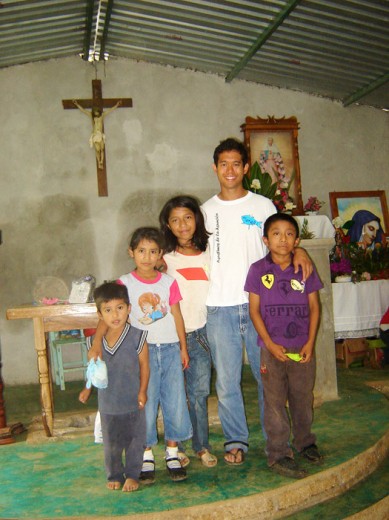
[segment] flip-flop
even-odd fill
[[[231,451],[227,451],[226,454],[232,455],[234,457],[234,461],[230,461],[226,459],[226,456],[224,456],[224,458],[225,462],[229,465],[242,465],[244,462],[244,454],[245,456],[243,449],[239,448],[236,453],[232,453]],[[239,455],[240,460],[237,460],[237,459]]]

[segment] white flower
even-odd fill
[[[252,182],[250,187],[254,189],[260,190],[261,186],[259,179],[254,179]]]
[[[343,219],[339,216],[332,220],[332,223],[335,228],[342,228],[344,223]]]
[[[275,193],[275,195],[280,195],[281,193],[279,189],[277,189]]]
[[[289,211],[297,207],[293,202],[286,202],[285,206],[285,210]]]
[[[283,181],[281,182],[280,183],[280,187],[284,189],[287,189],[289,185],[288,182]]]

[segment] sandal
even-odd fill
[[[235,454],[231,451],[227,451],[225,454],[224,458],[225,462],[229,465],[242,465],[244,462],[245,455],[243,449],[239,448],[238,448]],[[233,457],[232,461],[227,459],[225,455],[229,455]]]
[[[143,484],[147,485],[154,484],[155,480],[155,464],[154,460],[144,460],[143,463],[142,469],[139,477],[139,481]]]
[[[166,465],[167,471],[172,481],[176,482],[186,480],[187,476],[186,470],[182,467],[180,462],[178,458],[172,457],[173,458],[166,459]]]
[[[217,458],[206,449],[205,449],[201,452],[197,453],[197,458],[199,458],[204,466],[209,467],[213,467],[217,465]]]
[[[185,468],[190,464],[190,460],[188,456],[184,452],[180,451],[178,451],[178,458],[180,462],[182,467]]]

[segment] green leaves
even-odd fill
[[[270,175],[266,172],[262,173],[258,162],[255,162],[243,180],[243,186],[246,190],[251,191],[254,193],[260,194],[272,200],[275,198],[276,193],[278,186],[276,182],[273,183]],[[277,172],[274,173],[277,175]]]

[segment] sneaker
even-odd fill
[[[299,467],[295,461],[290,457],[284,457],[273,464],[270,468],[272,470],[280,475],[287,477],[299,479],[303,478],[307,476],[307,472],[303,469]]]
[[[154,460],[144,460],[143,463],[141,472],[139,477],[139,481],[143,484],[147,485],[154,484],[155,480],[155,464]]]
[[[179,459],[177,457],[173,457],[173,458],[166,459],[166,464],[167,470],[170,476],[171,480],[176,482],[186,480],[187,478],[187,474],[185,468],[183,468],[181,464]]]
[[[300,455],[308,460],[313,463],[319,463],[323,460],[323,456],[320,453],[316,445],[315,444],[311,444],[303,449],[300,453]]]

